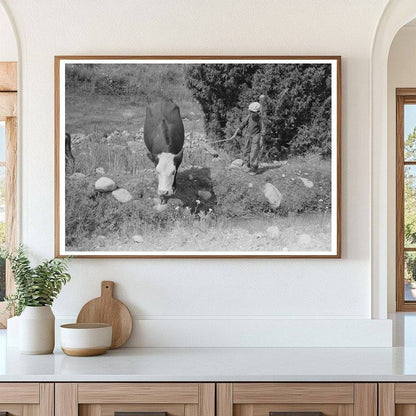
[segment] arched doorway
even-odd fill
[[[389,234],[387,225],[395,214],[394,210],[389,209],[388,201],[390,197],[388,183],[388,97],[387,85],[388,81],[388,58],[391,44],[396,34],[400,28],[416,17],[416,3],[412,0],[393,0],[388,3],[381,17],[375,35],[371,55],[371,130],[372,156],[371,163],[372,189],[371,224],[372,233],[371,237],[372,279],[372,319],[387,319],[388,271],[389,265],[395,253],[391,251],[391,245],[389,245]]]

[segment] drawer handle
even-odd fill
[[[167,412],[142,412],[138,411],[140,412],[116,412],[115,411],[114,416],[167,416]],[[2,416],[1,413],[0,416]]]
[[[299,412],[295,411],[291,412],[290,411],[288,412],[269,412],[269,416],[324,416],[322,412],[313,412],[315,411],[307,412]]]

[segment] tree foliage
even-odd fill
[[[234,64],[196,64],[186,66],[187,85],[195,98],[201,106],[204,116],[207,136],[213,140],[219,140],[224,138],[229,114],[239,101],[239,96],[252,87],[252,83],[254,75],[260,66],[255,64],[240,65]]]
[[[20,315],[26,306],[40,306],[51,305],[63,287],[71,278],[68,272],[68,268],[67,259],[54,259],[45,261],[37,266],[32,267],[23,247],[19,246],[15,251],[8,252],[3,249],[0,253],[0,257],[10,260],[11,267],[16,285],[16,293],[5,298],[10,307],[14,308],[15,315]]]
[[[266,126],[265,153],[270,159],[284,156],[288,153],[302,155],[309,152],[329,156],[331,151],[331,64],[267,64],[227,65],[215,64],[213,65],[191,65],[186,68],[187,84],[203,110],[208,137],[218,140],[231,135],[236,129],[247,111],[250,102],[259,100],[260,94],[266,96],[263,112]],[[237,146],[234,142],[231,146]]]
[[[416,244],[416,179],[412,171],[412,167],[406,167],[405,174],[404,189],[405,211],[405,245],[412,245]],[[405,142],[405,160],[415,160],[416,152],[416,126],[411,134],[409,134]]]

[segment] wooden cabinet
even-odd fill
[[[416,416],[416,383],[379,383],[379,416]]]
[[[164,411],[169,416],[215,416],[215,383],[75,383],[56,383],[55,388],[55,416],[113,416],[117,413],[128,412],[137,412],[144,416],[162,416]]]
[[[5,412],[10,416],[122,416],[127,414],[145,416],[376,416],[379,408],[379,416],[416,416],[416,383],[330,383],[141,383],[104,383],[0,383],[0,416]]]
[[[320,411],[325,416],[377,416],[377,383],[219,383],[217,387],[217,416],[309,416],[318,416]]]
[[[0,383],[0,415],[15,416],[54,416],[54,384],[50,383]]]

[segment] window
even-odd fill
[[[397,294],[397,311],[416,311],[416,88],[414,89],[397,89],[396,94],[397,105],[396,120],[396,130],[397,142],[396,146],[397,158],[396,185],[396,230],[397,238],[396,242]]]
[[[17,229],[16,188],[17,160],[17,121],[16,117],[17,97],[17,67],[16,63],[10,62],[0,62],[0,246],[9,249],[16,247]],[[6,317],[3,303],[5,294],[12,292],[14,288],[10,267],[8,263],[0,260],[0,327],[5,326]]]
[[[6,242],[5,233],[5,223],[6,219],[5,214],[5,200],[6,202],[5,193],[6,165],[6,159],[5,151],[6,147],[5,138],[5,123],[0,121],[0,247],[4,247]],[[0,259],[0,302],[4,300],[6,285],[6,274],[5,261],[2,259]]]

